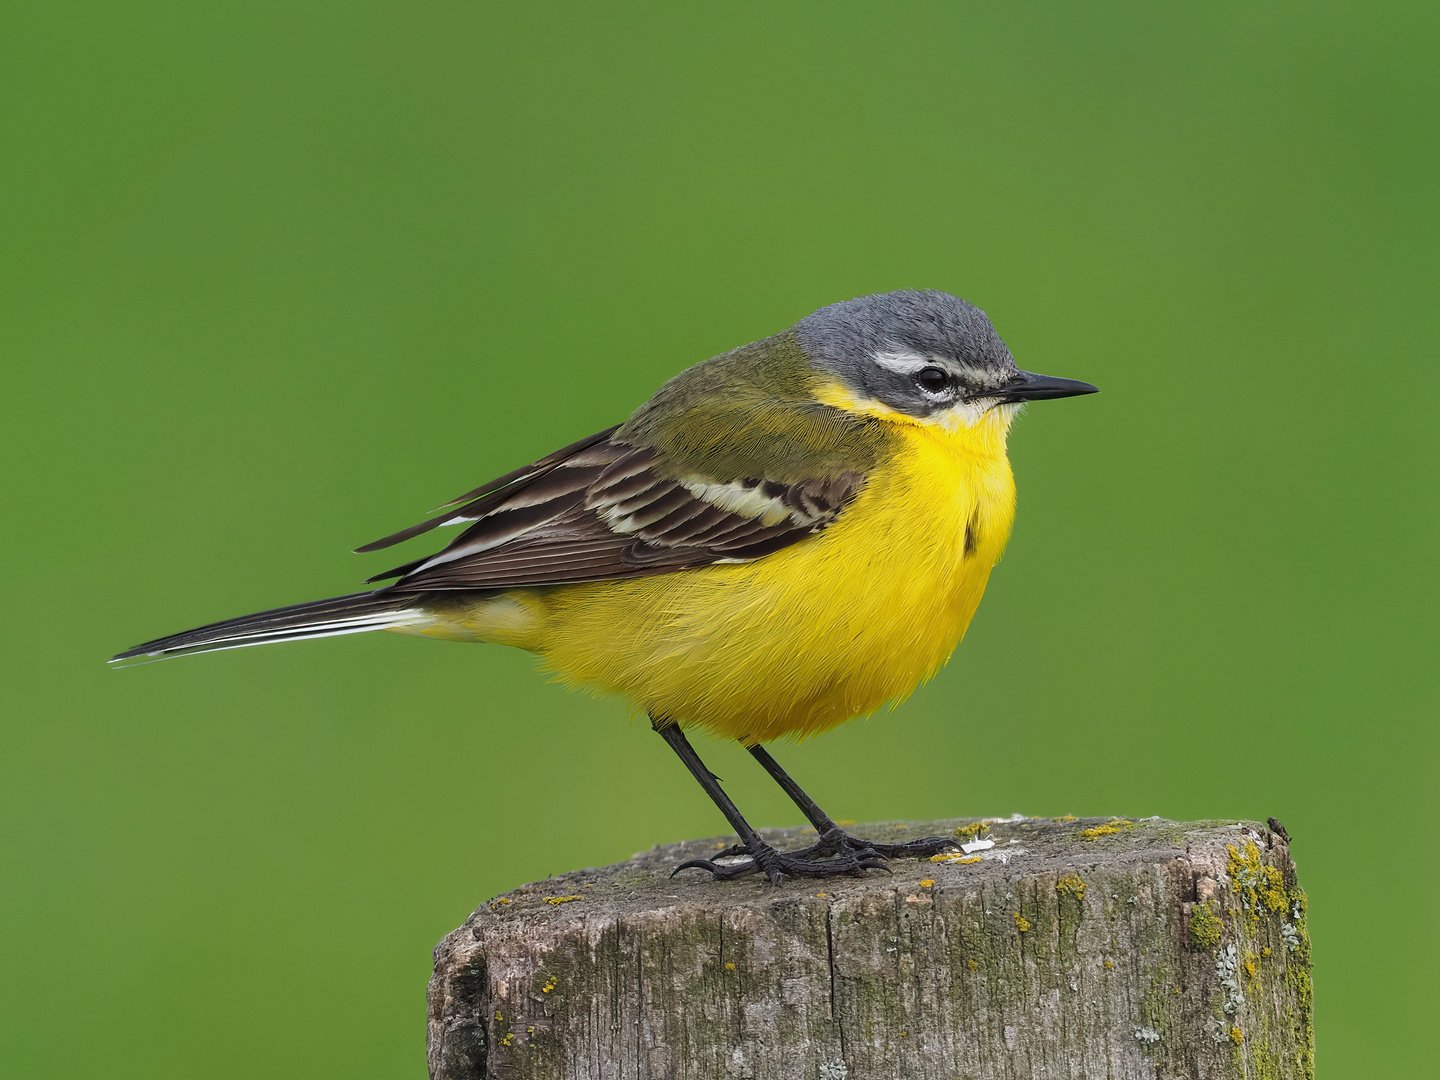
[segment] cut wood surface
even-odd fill
[[[994,841],[953,861],[895,860],[892,873],[769,884],[760,876],[719,884],[697,869],[668,876],[685,859],[712,855],[735,837],[662,845],[618,865],[569,873],[493,898],[437,946],[429,996],[428,1060],[434,1079],[630,1080],[712,1078],[867,1080],[874,1078],[1267,1078],[1313,1077],[1310,964],[1304,900],[1285,838],[1254,822],[1014,818],[979,827],[974,819],[852,827],[852,834],[890,842],[938,834]],[[813,830],[764,830],[766,840],[785,849],[814,841]]]

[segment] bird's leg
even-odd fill
[[[779,885],[786,875],[821,877],[842,874],[859,875],[868,869],[885,869],[883,863],[871,854],[839,848],[830,853],[838,857],[822,861],[778,852],[763,841],[756,830],[748,823],[694,750],[678,725],[652,718],[652,727],[670,746],[724,815],[741,839],[741,849],[733,853],[750,855],[749,863],[725,865],[702,859],[690,860],[675,868],[674,874],[686,868],[697,868],[709,871],[716,880],[729,880],[763,870],[774,885]]]
[[[761,745],[746,748],[801,811],[819,834],[819,840],[809,848],[791,853],[797,857],[828,857],[849,852],[865,857],[878,854],[883,857],[927,857],[959,845],[951,838],[931,837],[900,844],[890,844],[852,837],[833,821]]]

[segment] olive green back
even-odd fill
[[[683,473],[726,481],[745,478],[762,478],[786,483],[869,470],[880,456],[889,437],[883,424],[818,403],[814,397],[818,379],[792,331],[733,349],[690,368],[668,381],[620,430],[616,437],[666,451],[660,467],[673,475]]]

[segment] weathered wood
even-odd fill
[[[756,878],[715,884],[697,870],[669,879],[671,867],[734,841],[727,837],[658,847],[625,863],[530,884],[484,904],[437,947],[429,1001],[428,1063],[434,1080],[509,1078],[588,1080],[745,1077],[760,1080],[907,1078],[1297,1078],[1313,1076],[1311,982],[1304,900],[1284,838],[1256,823],[1013,819],[988,826],[994,845],[969,862],[896,861],[893,876],[790,881],[778,889]],[[960,820],[863,826],[850,831],[876,839],[910,839],[976,823]],[[796,829],[766,831],[770,842],[796,847],[808,838]]]

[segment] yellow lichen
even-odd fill
[[[919,887],[924,888],[929,888],[935,886],[935,879],[922,879],[919,883]]]
[[[1192,909],[1189,926],[1189,937],[1192,948],[1203,951],[1213,951],[1220,942],[1224,926],[1223,921],[1214,909],[1213,903],[1198,904]]]
[[[506,1046],[511,1046],[513,1043],[514,1037],[513,1033],[507,1033],[500,1041],[501,1045]]]
[[[1285,910],[1288,898],[1285,890],[1283,874],[1275,867],[1267,865],[1262,870],[1265,879],[1258,891],[1258,895],[1261,901],[1271,913],[1276,913]]]
[[[1076,815],[1067,814],[1063,816],[1054,818],[1053,820],[1058,823],[1068,823],[1077,820]]]
[[[978,855],[967,856],[962,852],[948,852],[933,856],[929,859],[933,863],[956,864],[968,864],[981,861],[982,857]]]
[[[573,901],[581,900],[582,896],[578,894],[564,896],[544,897],[546,902],[552,905],[558,905]]]
[[[1278,914],[1287,911],[1291,901],[1285,887],[1283,874],[1275,867],[1264,863],[1262,853],[1253,841],[1247,841],[1242,848],[1227,844],[1227,870],[1233,891],[1239,896],[1246,915],[1246,927],[1251,935],[1258,933],[1260,918],[1265,914]]]
[[[978,962],[973,959],[969,959],[967,958],[965,962],[968,970],[973,971],[978,970]]]
[[[1256,976],[1257,970],[1256,965],[1259,957],[1253,953],[1248,953],[1242,963],[1242,967],[1246,975],[1253,980]]]
[[[552,974],[541,987],[541,992],[547,994],[555,989],[558,984],[558,978]]]
[[[1240,1046],[1244,1041],[1244,1035],[1243,1031],[1240,1027],[1236,1026],[1231,1028],[1228,1034],[1230,1039],[1236,1046]]]
[[[1115,835],[1134,828],[1138,827],[1139,822],[1133,822],[1123,818],[1115,818],[1104,824],[1081,830],[1078,834],[1081,839],[1088,840],[1094,840],[1104,836]]]
[[[1019,912],[1017,911],[1012,913],[1012,917],[1019,932],[1024,933],[1032,929],[1032,924]]]
[[[732,962],[726,962],[724,966],[726,970],[732,972],[736,970],[736,965]]]
[[[1112,961],[1108,959],[1103,961],[1103,965],[1104,969],[1108,971],[1113,969],[1114,965]]]
[[[1086,890],[1086,884],[1077,874],[1071,873],[1059,879],[1054,887],[1061,896],[1070,896],[1078,901],[1082,901]]]
[[[974,837],[983,831],[987,831],[988,823],[984,821],[978,821],[955,828],[953,835],[959,837]]]

